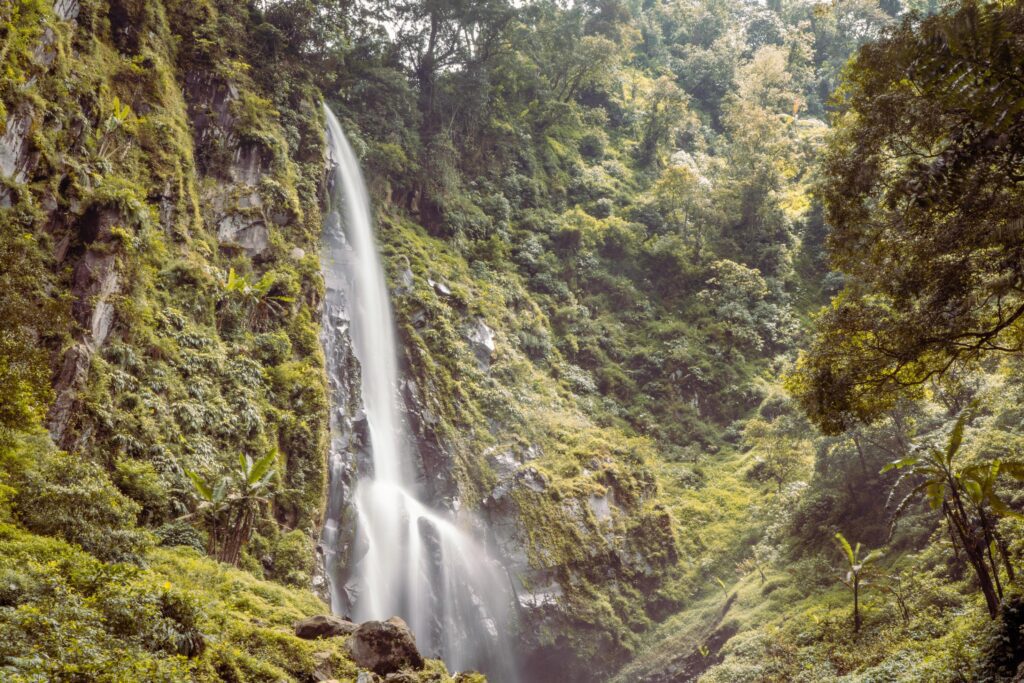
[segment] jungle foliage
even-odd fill
[[[340,678],[356,673],[336,646],[323,652],[284,633],[292,619],[325,608],[312,597],[270,582],[309,587],[324,484],[327,404],[318,338],[320,193],[323,171],[320,97],[339,112],[370,180],[410,379],[425,397],[437,442],[451,451],[451,498],[482,508],[497,478],[488,453],[528,453],[542,490],[516,494],[529,563],[565,586],[563,602],[523,628],[524,673],[540,680],[685,675],[711,680],[1009,680],[1024,657],[1021,598],[1024,344],[1024,10],[1019,2],[627,0],[252,0],[80,0],[74,21],[57,20],[51,1],[25,0],[0,5],[0,132],[27,130],[27,140],[29,175],[0,168],[0,673],[17,681],[76,674],[204,680],[312,680],[326,660]],[[256,256],[220,237],[224,206],[244,225],[263,225],[268,246]],[[488,366],[469,351],[462,329],[472,319],[495,329],[498,350]],[[117,272],[115,291],[88,288],[99,263]],[[243,160],[259,169],[257,184],[219,196],[248,173]],[[611,501],[613,523],[601,527],[593,500]],[[85,378],[63,391],[82,357]]]

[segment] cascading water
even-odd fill
[[[402,416],[395,332],[389,294],[374,236],[369,198],[358,162],[335,115],[325,106],[330,152],[335,166],[331,178],[330,205],[324,228],[323,268],[327,290],[324,317],[324,341],[332,397],[330,484],[327,519],[322,540],[333,611],[348,614],[357,621],[401,616],[409,624],[424,655],[442,657],[453,670],[478,669],[499,683],[514,681],[517,676],[506,633],[512,605],[508,578],[474,538],[457,525],[453,515],[432,509],[422,501],[413,454]],[[349,332],[361,370],[361,390],[373,470],[359,475],[351,486],[346,480],[346,464],[351,455],[339,415],[347,397],[340,394],[338,378],[346,370],[339,346]]]

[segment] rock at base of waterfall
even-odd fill
[[[309,640],[350,635],[357,630],[358,626],[350,621],[331,615],[318,615],[297,621],[294,627],[296,636],[303,639]]]
[[[408,668],[423,669],[424,661],[416,646],[414,637],[405,622],[397,617],[393,617],[384,622],[369,621],[362,624],[351,636],[347,644],[352,659],[361,668],[370,670],[380,675],[386,675]]]

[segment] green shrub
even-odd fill
[[[76,544],[104,561],[137,561],[148,540],[135,526],[141,507],[118,490],[98,465],[60,451],[51,450],[20,474],[16,480],[15,513],[24,526],[35,533],[59,537]]]
[[[314,552],[313,543],[308,534],[300,530],[294,530],[279,536],[271,547],[269,557],[268,577],[285,584],[300,587],[308,587],[311,583],[311,579],[314,568]]]
[[[152,463],[128,458],[121,458],[115,464],[112,480],[118,489],[141,506],[139,522],[145,524],[157,522],[166,518],[169,504],[167,483],[162,480]]]
[[[165,547],[171,547],[180,546],[193,548],[200,552],[205,552],[207,541],[199,531],[192,525],[184,521],[173,521],[162,526],[155,531],[159,545]]]

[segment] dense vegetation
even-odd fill
[[[439,503],[470,507],[490,521],[524,593],[557,597],[521,607],[515,638],[529,680],[990,680],[1010,680],[1024,656],[1020,578],[1024,460],[1024,221],[1024,10],[1015,2],[631,0],[385,0],[161,0],[20,0],[0,6],[0,408],[0,675],[15,680],[308,680],[356,675],[337,642],[294,639],[289,623],[327,608],[311,594],[326,475],[327,404],[317,326],[322,286],[317,258],[324,176],[321,97],[339,113],[368,173],[404,351],[406,394],[432,492]],[[493,329],[496,352],[482,358],[467,329]],[[423,679],[448,677],[435,662]]]

